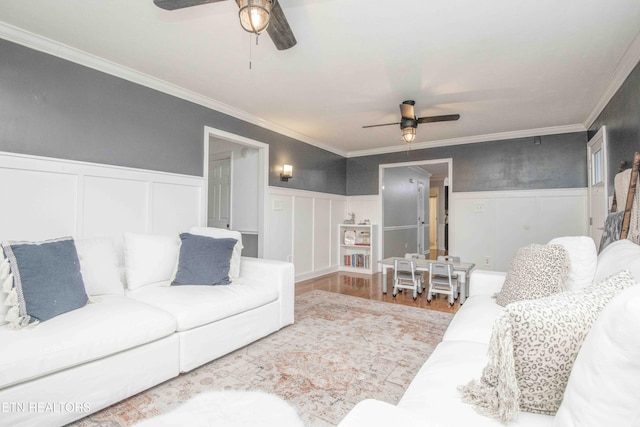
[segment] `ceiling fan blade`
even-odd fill
[[[272,8],[269,25],[267,28],[267,32],[278,50],[286,50],[296,45],[297,41],[292,31],[281,7],[279,1],[276,1]]]
[[[211,3],[222,1],[225,0],[153,0],[155,5],[163,9],[168,10],[175,10],[194,6]]]
[[[415,118],[414,107],[414,101],[404,101],[400,106],[401,116],[404,118],[410,119],[414,119]]]
[[[395,123],[380,124],[374,125],[370,125],[364,126],[361,128],[368,128],[377,127],[393,125],[398,125],[401,123],[397,122]]]
[[[458,120],[461,116],[458,114],[454,114],[450,115],[446,115],[434,116],[422,117],[417,119],[418,123],[430,123],[435,122],[454,121]]]

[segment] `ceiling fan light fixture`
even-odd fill
[[[416,134],[416,127],[409,127],[411,126],[402,128],[402,135],[403,141],[407,143],[411,143],[415,140]]]
[[[273,4],[276,0],[240,0],[239,3],[240,7],[239,14],[240,24],[245,31],[258,35],[264,31],[268,27],[270,20],[270,16]]]

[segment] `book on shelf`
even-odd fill
[[[345,255],[343,259],[343,263],[345,266],[361,268],[370,268],[370,255],[366,254],[352,254],[350,255]]]

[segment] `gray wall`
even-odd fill
[[[613,194],[614,175],[618,172],[621,161],[627,161],[629,168],[635,152],[640,150],[640,62],[625,81],[589,129],[589,139],[603,126],[607,125],[609,194]]]
[[[452,191],[458,192],[566,188],[579,188],[587,186],[586,146],[586,132],[541,136],[541,145],[534,145],[534,137],[424,149],[414,149],[407,151],[370,156],[356,157],[347,159],[347,195],[365,195],[378,193],[378,165],[391,163],[449,158],[453,158],[453,184]]]
[[[4,151],[164,171],[197,176],[203,176],[203,139],[204,125],[270,144],[270,185],[337,194],[346,194],[346,161],[343,157],[210,109],[98,71],[0,39],[0,150]],[[279,174],[284,160],[294,166],[294,178],[287,183],[280,181]]]

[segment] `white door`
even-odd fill
[[[606,131],[604,125],[588,143],[587,151],[588,153],[588,182],[589,214],[590,234],[598,247],[604,228],[605,221],[608,214],[607,181]]]
[[[230,228],[231,184],[231,158],[225,158],[223,159],[213,159],[209,161],[208,206],[208,226],[219,228]]]

